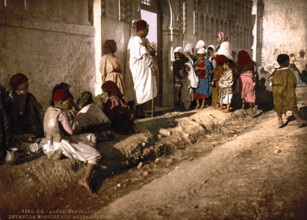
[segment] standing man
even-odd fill
[[[136,21],[136,32],[130,39],[128,45],[128,50],[130,50],[130,56],[129,65],[131,72],[133,80],[136,97],[136,102],[137,118],[145,117],[144,108],[144,104],[152,99],[157,96],[157,87],[155,78],[156,72],[156,68],[154,67],[152,57],[149,52],[147,48],[149,48],[148,41],[146,37],[148,33],[149,29],[147,22],[143,20]]]

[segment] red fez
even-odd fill
[[[227,58],[226,56],[222,55],[218,55],[217,54],[216,59],[217,64],[222,65],[223,63]]]
[[[238,59],[237,63],[239,67],[243,67],[242,68],[246,66],[251,62],[252,62],[252,60],[249,55],[247,51],[242,50],[240,51],[239,51],[238,55]]]
[[[147,26],[148,25],[146,21],[142,20],[140,20],[136,22],[136,29],[139,30],[145,29]]]
[[[12,89],[16,90],[18,86],[27,81],[28,81],[28,79],[25,75],[21,73],[16,73],[18,74],[15,74],[11,77],[9,81],[9,85],[10,85]]]
[[[56,90],[53,96],[53,99],[55,102],[65,100],[70,97],[71,97],[71,96],[67,90],[65,89],[58,89],[60,90]]]

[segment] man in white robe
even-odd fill
[[[130,39],[128,45],[128,50],[130,50],[130,56],[129,65],[131,72],[133,80],[135,93],[136,97],[137,106],[137,117],[144,117],[145,115],[143,110],[144,104],[152,99],[157,96],[157,89],[155,76],[156,74],[156,68],[154,67],[152,58],[149,52],[146,48],[148,46],[145,39],[148,33],[149,28],[147,22],[143,20],[139,20],[136,24],[137,31]]]

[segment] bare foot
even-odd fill
[[[249,114],[251,116],[253,116],[253,110],[251,108]]]
[[[200,106],[198,104],[195,108],[195,110],[199,108]]]
[[[204,109],[204,105],[201,105],[199,109]]]
[[[226,109],[221,112],[228,113],[230,112],[228,109]]]
[[[218,110],[223,110],[223,107],[219,107]]]
[[[84,179],[81,179],[78,181],[79,185],[80,185],[84,187],[90,192],[92,193],[92,191],[89,185],[89,184],[88,180]]]
[[[219,104],[216,104],[215,108],[218,109],[220,108]]]

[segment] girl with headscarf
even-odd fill
[[[217,42],[216,51],[216,55],[223,55],[227,57],[229,59],[233,59],[232,54],[232,50],[229,42],[228,41],[228,37],[222,32],[218,32],[218,34],[216,36],[216,44]]]
[[[234,62],[232,60],[228,59],[226,59],[225,61],[224,59],[223,66],[224,71],[219,81],[219,88],[220,86],[219,94],[220,106],[219,110],[223,110],[224,113],[229,113],[230,111],[230,105],[232,100],[233,94],[232,85],[233,87],[233,69],[235,66]],[[223,108],[224,103],[226,105],[226,109],[224,111]]]
[[[206,50],[207,59],[211,62],[212,66],[212,68],[215,68],[216,67],[215,54],[215,46],[213,45],[209,45]]]
[[[196,54],[198,50],[202,48],[206,49],[206,46],[204,41],[203,40],[199,40],[196,44],[195,48],[196,50]]]
[[[55,159],[60,159],[61,154],[63,154],[67,157],[76,159],[87,163],[84,177],[77,182],[91,192],[90,183],[90,177],[94,168],[98,163],[101,157],[100,152],[96,150],[96,139],[95,135],[91,133],[87,133],[76,135],[78,129],[77,120],[77,112],[74,108],[74,104],[69,93],[66,89],[59,89],[53,94],[54,106],[49,106],[45,114],[44,121],[44,130],[46,137],[46,141],[44,142],[42,147],[45,154],[47,154],[48,158]],[[70,118],[68,112],[69,112],[71,116]]]
[[[117,86],[113,81],[106,81],[102,86],[103,93],[104,92],[108,94],[108,95],[103,102],[104,102],[103,106],[103,110],[111,121],[111,129],[115,132],[121,134],[128,134],[137,133],[139,132],[133,121],[133,119],[134,115],[129,106],[123,98],[123,96],[121,92]]]
[[[199,57],[197,61],[194,63],[194,67],[196,74],[199,79],[199,83],[194,93],[194,99],[196,99],[196,101],[197,105],[196,105],[195,109],[199,109],[197,108],[203,109],[205,106],[205,99],[211,96],[211,88],[210,83],[212,79],[212,66],[208,59],[205,59],[205,50],[206,49],[202,48],[197,52]],[[202,101],[201,106],[200,103],[200,98]]]
[[[255,72],[255,63],[250,57],[247,51],[241,50],[238,54],[237,68],[240,75],[239,82],[241,95],[242,105],[242,109],[246,108],[245,107],[245,103],[249,103],[250,115],[253,115],[253,106],[255,102],[255,79],[256,81]]]
[[[104,46],[104,54],[101,59],[100,61],[100,65],[99,69],[102,75],[102,84],[107,81],[113,81],[118,87],[123,95],[125,95],[124,83],[124,79],[122,74],[122,70],[119,62],[117,56],[113,55],[117,50],[116,42],[113,40],[106,40]]]
[[[218,55],[216,58],[216,66],[212,71],[213,75],[212,84],[212,105],[216,107],[214,108],[218,108],[220,107],[219,102],[219,92],[220,88],[219,85],[219,81],[222,76],[224,71],[223,68],[223,63],[227,58],[226,56],[222,55]]]
[[[184,48],[184,52],[187,54],[189,59],[192,60],[193,64],[195,60],[194,51],[194,47],[192,43],[187,43],[189,44],[186,44]]]
[[[13,135],[15,138],[23,140],[32,142],[33,138],[43,137],[43,109],[36,99],[32,94],[28,92],[29,82],[28,84],[28,79],[25,75],[21,73],[17,73],[11,77],[9,83],[13,91],[10,93],[9,97],[10,97],[8,106],[10,119],[11,119]]]

